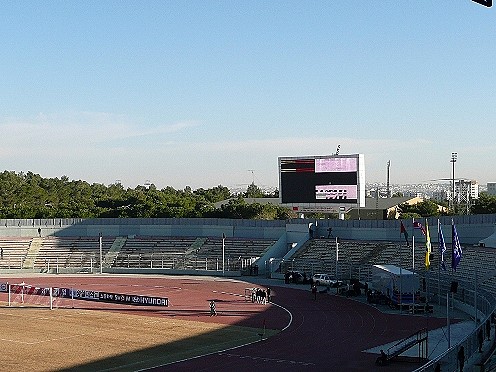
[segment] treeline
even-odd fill
[[[228,188],[220,185],[214,188],[193,190],[189,187],[179,190],[169,187],[159,190],[153,184],[148,187],[140,186],[125,189],[119,182],[108,186],[96,183],[92,184],[79,180],[70,180],[65,176],[58,178],[45,178],[31,172],[25,173],[18,173],[11,171],[4,171],[0,176],[0,218],[10,218],[27,219],[38,218],[155,218],[224,218],[247,219],[286,219],[295,217],[290,209],[271,204],[259,203],[247,204],[242,197],[277,197],[278,193],[266,194],[254,184],[250,185],[244,193],[233,195]],[[229,202],[217,208],[215,203],[229,199]]]
[[[467,214],[466,210],[460,206],[456,206],[455,210],[449,209],[448,206],[448,201],[441,202],[441,203],[430,200],[425,200],[414,205],[410,205],[406,203],[399,206],[401,213],[401,218],[404,219],[435,216],[450,215]],[[496,213],[496,196],[488,194],[487,192],[482,192],[477,199],[473,199],[469,209],[469,214],[492,214]]]

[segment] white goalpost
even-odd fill
[[[53,309],[57,308],[60,303],[59,298],[54,295],[54,290],[51,286],[45,288],[32,286],[23,282],[19,284],[14,284],[6,283],[6,291],[8,295],[8,307],[37,307]]]

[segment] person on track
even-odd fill
[[[216,301],[212,300],[210,302],[210,316],[215,316],[217,315],[215,302]]]

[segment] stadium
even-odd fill
[[[439,270],[440,255],[432,253],[429,271],[424,267],[425,249],[422,233],[411,221],[404,221],[404,228],[417,243],[407,245],[399,221],[327,220],[262,221],[194,219],[95,219],[1,220],[0,233],[3,314],[5,331],[2,346],[11,356],[9,370],[24,359],[31,370],[85,370],[253,370],[280,370],[290,368],[297,370],[433,370],[438,363],[443,370],[457,370],[457,352],[463,346],[468,364],[479,365],[494,347],[493,330],[484,335],[483,353],[478,352],[479,329],[486,333],[486,324],[494,313],[496,290],[496,249],[478,246],[479,238],[493,233],[496,215],[452,217],[464,252],[456,270]],[[317,301],[313,299],[308,284],[285,283],[285,273],[329,273],[345,283],[373,283],[372,266],[392,264],[418,273],[420,302],[407,304],[401,300],[394,307],[366,302],[364,294],[352,295],[340,288],[319,288]],[[272,288],[271,301],[265,304],[250,300],[252,288]],[[118,301],[118,294],[156,299],[145,306]],[[73,339],[78,347],[67,354],[54,345],[51,352],[63,356],[62,362],[42,348],[61,341],[69,351]],[[445,242],[450,242],[451,218],[439,221],[445,228]],[[388,353],[386,365],[375,366],[381,347]],[[36,313],[22,318],[23,326],[7,320],[22,316],[20,308]],[[173,327],[180,338],[172,341],[169,329],[163,320],[177,322]],[[208,303],[211,299],[217,303],[217,316],[210,317]],[[153,343],[135,341],[137,335],[153,335]],[[29,341],[22,340],[20,329],[31,330]],[[118,324],[118,330],[103,331],[107,324]],[[110,333],[125,341],[123,346],[109,337]],[[31,365],[25,354],[38,356]],[[46,329],[44,323],[51,318],[56,321]],[[90,317],[96,317],[105,324],[96,325]],[[119,323],[130,316],[133,325]],[[98,347],[99,331],[106,335]],[[433,232],[432,246],[436,248],[438,240]],[[433,343],[440,329],[444,336]],[[58,295],[64,287],[71,295]],[[437,220],[427,220],[428,225],[436,226]],[[104,295],[114,301],[101,301]]]
[[[336,155],[279,159],[280,204],[297,211],[301,218],[289,220],[260,220],[195,218],[0,219],[0,298],[2,306],[4,369],[100,371],[263,370],[364,371],[385,369],[399,371],[461,370],[465,368],[494,369],[496,289],[496,251],[488,239],[494,231],[496,215],[448,216],[418,220],[389,220],[343,219],[343,211],[365,207],[364,155]],[[305,219],[308,212],[339,211],[339,219]]]

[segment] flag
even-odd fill
[[[454,222],[452,220],[452,269],[456,272],[456,268],[460,262],[462,257],[462,249],[459,240]]]
[[[400,226],[400,235],[403,234],[404,234],[404,235],[406,242],[408,248],[409,246],[408,234],[405,227],[402,222],[403,221],[400,221],[401,225]]]
[[[431,247],[432,249],[427,221],[426,219],[426,225],[425,229],[426,233],[425,232],[426,238],[426,249],[425,264],[426,270],[429,270],[430,266],[430,263]]]
[[[446,251],[446,247],[442,230],[439,220],[438,221],[438,238],[439,244],[440,258],[440,264],[443,270],[446,271],[446,268],[444,260],[444,254]]]
[[[416,221],[413,222],[413,227],[416,229],[420,229],[425,237],[426,234],[426,231],[424,227],[423,228],[422,224]]]

